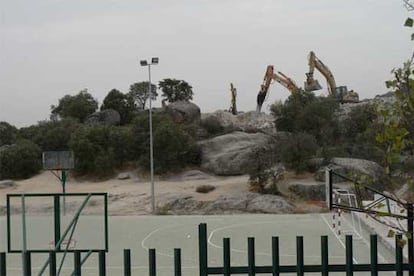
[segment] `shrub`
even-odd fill
[[[22,179],[30,177],[35,174],[39,172],[42,167],[41,162],[41,151],[39,147],[35,144],[29,141],[25,140],[18,140],[16,144],[2,148],[0,152],[0,179],[4,179],[8,178],[15,179]]]
[[[32,126],[19,129],[19,137],[29,140],[36,144],[40,147],[42,151],[48,151],[69,150],[69,143],[71,136],[81,125],[72,119],[64,119],[59,121],[44,121]]]
[[[277,129],[281,131],[287,131],[295,133],[302,132],[308,133],[314,136],[319,145],[334,143],[338,136],[337,123],[334,114],[338,107],[338,103],[333,97],[317,97],[311,93],[302,91],[291,95],[284,104],[277,102],[271,106],[271,111],[275,119]]]
[[[281,151],[281,156],[282,162],[288,169],[293,169],[297,172],[301,172],[307,169],[306,161],[313,156],[316,152],[318,148],[315,138],[311,135],[306,133],[299,133],[292,136],[289,140],[284,142],[280,145]]]
[[[175,123],[167,116],[163,114],[154,114],[153,119],[153,129],[154,171],[157,173],[163,173],[176,171],[188,165],[198,165],[200,161],[200,149],[191,136],[183,130],[181,126]],[[140,163],[143,167],[148,168],[150,164],[149,141],[149,132],[148,115],[144,114],[135,119],[132,127],[133,131],[134,147],[135,154],[140,156]]]
[[[208,185],[203,185],[197,186],[196,191],[196,192],[201,193],[208,193],[214,190],[215,190],[215,186],[211,185],[210,185],[206,184]]]
[[[92,173],[100,177],[110,176],[114,171],[114,167],[118,167],[129,161],[135,160],[138,158],[133,155],[132,146],[132,134],[129,127],[110,126],[87,126],[85,125],[74,133],[70,141],[70,146],[74,153],[76,161],[75,164],[75,171],[80,174]]]
[[[0,146],[4,145],[8,145],[13,144],[16,140],[17,132],[18,132],[16,127],[13,126],[6,122],[0,122]]]

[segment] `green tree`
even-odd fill
[[[39,172],[41,168],[41,151],[39,147],[31,141],[25,140],[18,140],[16,143],[10,146],[7,146],[0,151],[0,179],[4,179],[8,178],[15,179],[22,179],[30,177]]]
[[[277,130],[293,132],[293,133],[304,132],[308,133],[315,137],[319,145],[324,145],[334,142],[338,134],[337,127],[337,122],[334,113],[337,109],[339,105],[336,99],[332,97],[316,97],[312,92],[300,91],[289,96],[287,100],[283,103],[277,102],[271,106],[271,112],[275,119]]]
[[[98,109],[98,102],[94,99],[92,95],[88,93],[87,89],[84,89],[74,96],[69,95],[65,95],[64,97],[60,99],[57,106],[53,105],[51,107],[51,119],[60,118],[75,118],[80,122],[84,122],[87,117]]]
[[[0,123],[0,146],[9,144],[9,145],[14,143],[16,139],[17,133],[18,131],[16,127],[9,124],[9,123],[3,121],[1,122]]]
[[[316,152],[318,147],[315,139],[312,135],[305,133],[296,133],[287,141],[280,145],[281,151],[281,158],[282,162],[287,168],[295,170],[297,172],[302,172],[307,169],[307,165],[306,161],[310,158],[314,156]]]
[[[18,137],[29,140],[36,144],[40,147],[42,151],[48,151],[69,150],[69,141],[72,135],[80,125],[74,118],[68,118],[57,121],[43,121],[39,122],[35,125],[30,126],[19,129]]]
[[[153,119],[153,137],[154,159],[154,171],[157,173],[164,173],[177,170],[188,165],[198,165],[200,161],[200,154],[198,146],[192,138],[182,129],[180,125],[174,123],[168,116],[161,114],[154,114]],[[140,163],[144,168],[149,168],[150,161],[149,157],[150,153],[148,116],[148,114],[142,114],[135,119],[133,123],[134,150],[136,155],[140,157]]]
[[[148,90],[149,86],[149,82],[139,82],[131,85],[130,86],[129,95],[133,100],[136,105],[142,109],[145,109],[146,103],[149,98],[149,92]],[[151,100],[155,100],[158,95],[156,89],[157,91],[157,89],[156,85],[152,84],[151,85]]]
[[[112,89],[107,95],[104,99],[102,104],[99,110],[112,109],[118,111],[120,115],[121,119],[121,125],[127,124],[131,121],[133,113],[136,109],[136,105],[130,93],[125,94],[116,89]]]
[[[165,79],[159,82],[159,88],[161,89],[162,93],[162,97],[170,103],[177,101],[187,101],[192,100],[193,93],[192,88],[187,82],[183,80],[169,79]]]
[[[69,142],[71,150],[73,150],[76,159],[75,166],[76,173],[81,174],[92,174],[101,177],[110,176],[114,171],[114,169],[123,166],[126,162],[135,160],[138,158],[132,150],[133,142],[132,133],[129,127],[125,126],[93,126],[83,125],[74,132]]]

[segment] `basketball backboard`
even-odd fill
[[[42,153],[42,159],[43,169],[46,170],[66,170],[73,169],[74,167],[74,155],[73,151],[46,151]]]

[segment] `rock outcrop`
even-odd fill
[[[326,193],[326,185],[323,183],[302,184],[298,183],[299,184],[293,184],[289,186],[289,191],[300,197],[301,199],[306,200],[315,200],[322,201],[326,199],[325,195]]]
[[[223,129],[227,132],[230,131],[237,131],[237,130],[250,133],[261,132],[269,134],[276,134],[276,127],[274,121],[274,117],[270,115],[263,113],[258,113],[254,111],[247,112],[234,115],[229,112],[221,111],[215,111],[217,112],[207,114],[203,114],[202,119],[215,118]]]
[[[192,123],[198,124],[200,121],[201,116],[200,109],[197,105],[191,102],[187,101],[176,101],[165,106],[165,112],[171,116],[175,123],[187,123],[189,124]]]
[[[202,160],[201,165],[202,169],[209,171],[217,175],[240,175],[248,173],[248,169],[255,165],[258,153],[261,158],[266,158],[269,160],[275,159],[274,153],[275,141],[275,137],[261,133],[232,132],[232,133],[205,140],[199,143],[202,154]]]
[[[367,160],[362,159],[350,158],[332,158],[330,161],[328,166],[320,168],[320,169],[315,176],[316,180],[321,181],[325,181],[325,168],[332,168],[335,173],[342,175],[351,179],[359,179],[360,183],[373,188],[380,191],[390,187],[390,181],[388,177],[385,172],[384,168],[375,162]],[[335,183],[346,182],[348,180],[339,176],[334,176],[333,181]]]
[[[108,126],[119,125],[121,120],[119,112],[115,110],[111,109],[104,109],[106,110],[99,111],[92,114],[87,117],[86,122],[87,124]]]
[[[158,204],[158,209],[169,214],[223,214],[246,213],[269,213],[280,214],[293,213],[294,209],[294,206],[280,196],[255,194],[257,193],[246,192],[248,193],[241,193],[230,196],[221,196],[213,201],[198,201],[190,196],[182,197],[173,196],[165,199]]]

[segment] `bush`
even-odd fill
[[[25,140],[18,140],[17,143],[10,146],[3,147],[0,152],[0,179],[4,179],[8,178],[15,179],[21,179],[28,178],[39,172],[42,167],[41,162],[41,151],[39,147],[35,144],[29,141]]]
[[[181,126],[175,123],[167,116],[163,114],[154,114],[153,119],[153,127],[154,171],[157,173],[164,173],[176,171],[189,165],[199,165],[200,161],[200,149],[191,136],[183,130]],[[148,115],[144,114],[135,119],[132,127],[133,131],[134,147],[135,154],[140,156],[140,163],[144,168],[149,168],[150,164],[149,153],[150,146],[149,141],[149,132]]]
[[[287,168],[295,170],[297,172],[302,172],[307,169],[307,165],[306,161],[313,156],[316,152],[318,148],[315,138],[311,135],[306,133],[300,133],[292,136],[289,140],[284,142],[280,145],[281,151],[281,156],[282,162]]]
[[[114,168],[122,166],[126,162],[138,159],[133,155],[132,146],[132,134],[130,128],[126,127],[110,126],[83,126],[74,133],[70,141],[70,146],[74,153],[76,161],[75,164],[75,171],[80,174],[84,174],[91,173],[101,177],[109,176],[114,172]]]
[[[13,144],[16,140],[17,132],[18,132],[16,127],[13,126],[6,122],[0,122],[0,146],[4,145],[8,145]]]
[[[338,107],[338,103],[333,97],[317,97],[311,93],[302,91],[291,95],[285,102],[284,104],[277,102],[271,106],[271,111],[275,119],[277,129],[281,131],[287,131],[295,133],[301,132],[305,132],[314,136],[319,145],[334,143],[339,135],[337,128],[337,123],[334,114]]]
[[[72,119],[64,119],[59,121],[44,121],[32,126],[19,129],[19,137],[29,140],[36,144],[40,147],[42,151],[48,151],[69,150],[69,143],[71,136],[81,125]]]
[[[196,191],[196,192],[201,193],[208,193],[214,190],[215,190],[216,187],[215,186],[206,184],[207,185],[203,185],[197,186]]]

